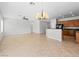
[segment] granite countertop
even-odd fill
[[[64,29],[70,29],[75,30],[79,30],[79,27],[64,27]]]

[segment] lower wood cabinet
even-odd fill
[[[79,31],[76,31],[76,42],[79,43]]]
[[[74,30],[63,30],[63,35],[70,36],[74,36],[75,35]]]

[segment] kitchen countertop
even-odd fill
[[[76,30],[79,30],[79,27],[64,27],[64,29]]]

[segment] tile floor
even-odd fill
[[[69,37],[67,37],[65,36],[63,41],[61,43],[57,41],[53,40],[55,39],[50,39],[46,38],[46,36],[42,34],[41,35],[39,34],[21,34],[17,35],[13,35],[5,36],[3,40],[1,41],[0,48],[0,56],[3,57],[75,57],[79,56],[79,44],[76,43],[74,39],[75,38]]]

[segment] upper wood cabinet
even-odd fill
[[[79,20],[75,20],[77,21],[73,21],[75,22],[75,26],[79,26]]]
[[[65,26],[79,26],[79,20],[70,20],[68,21],[58,21],[58,24],[63,24]]]

